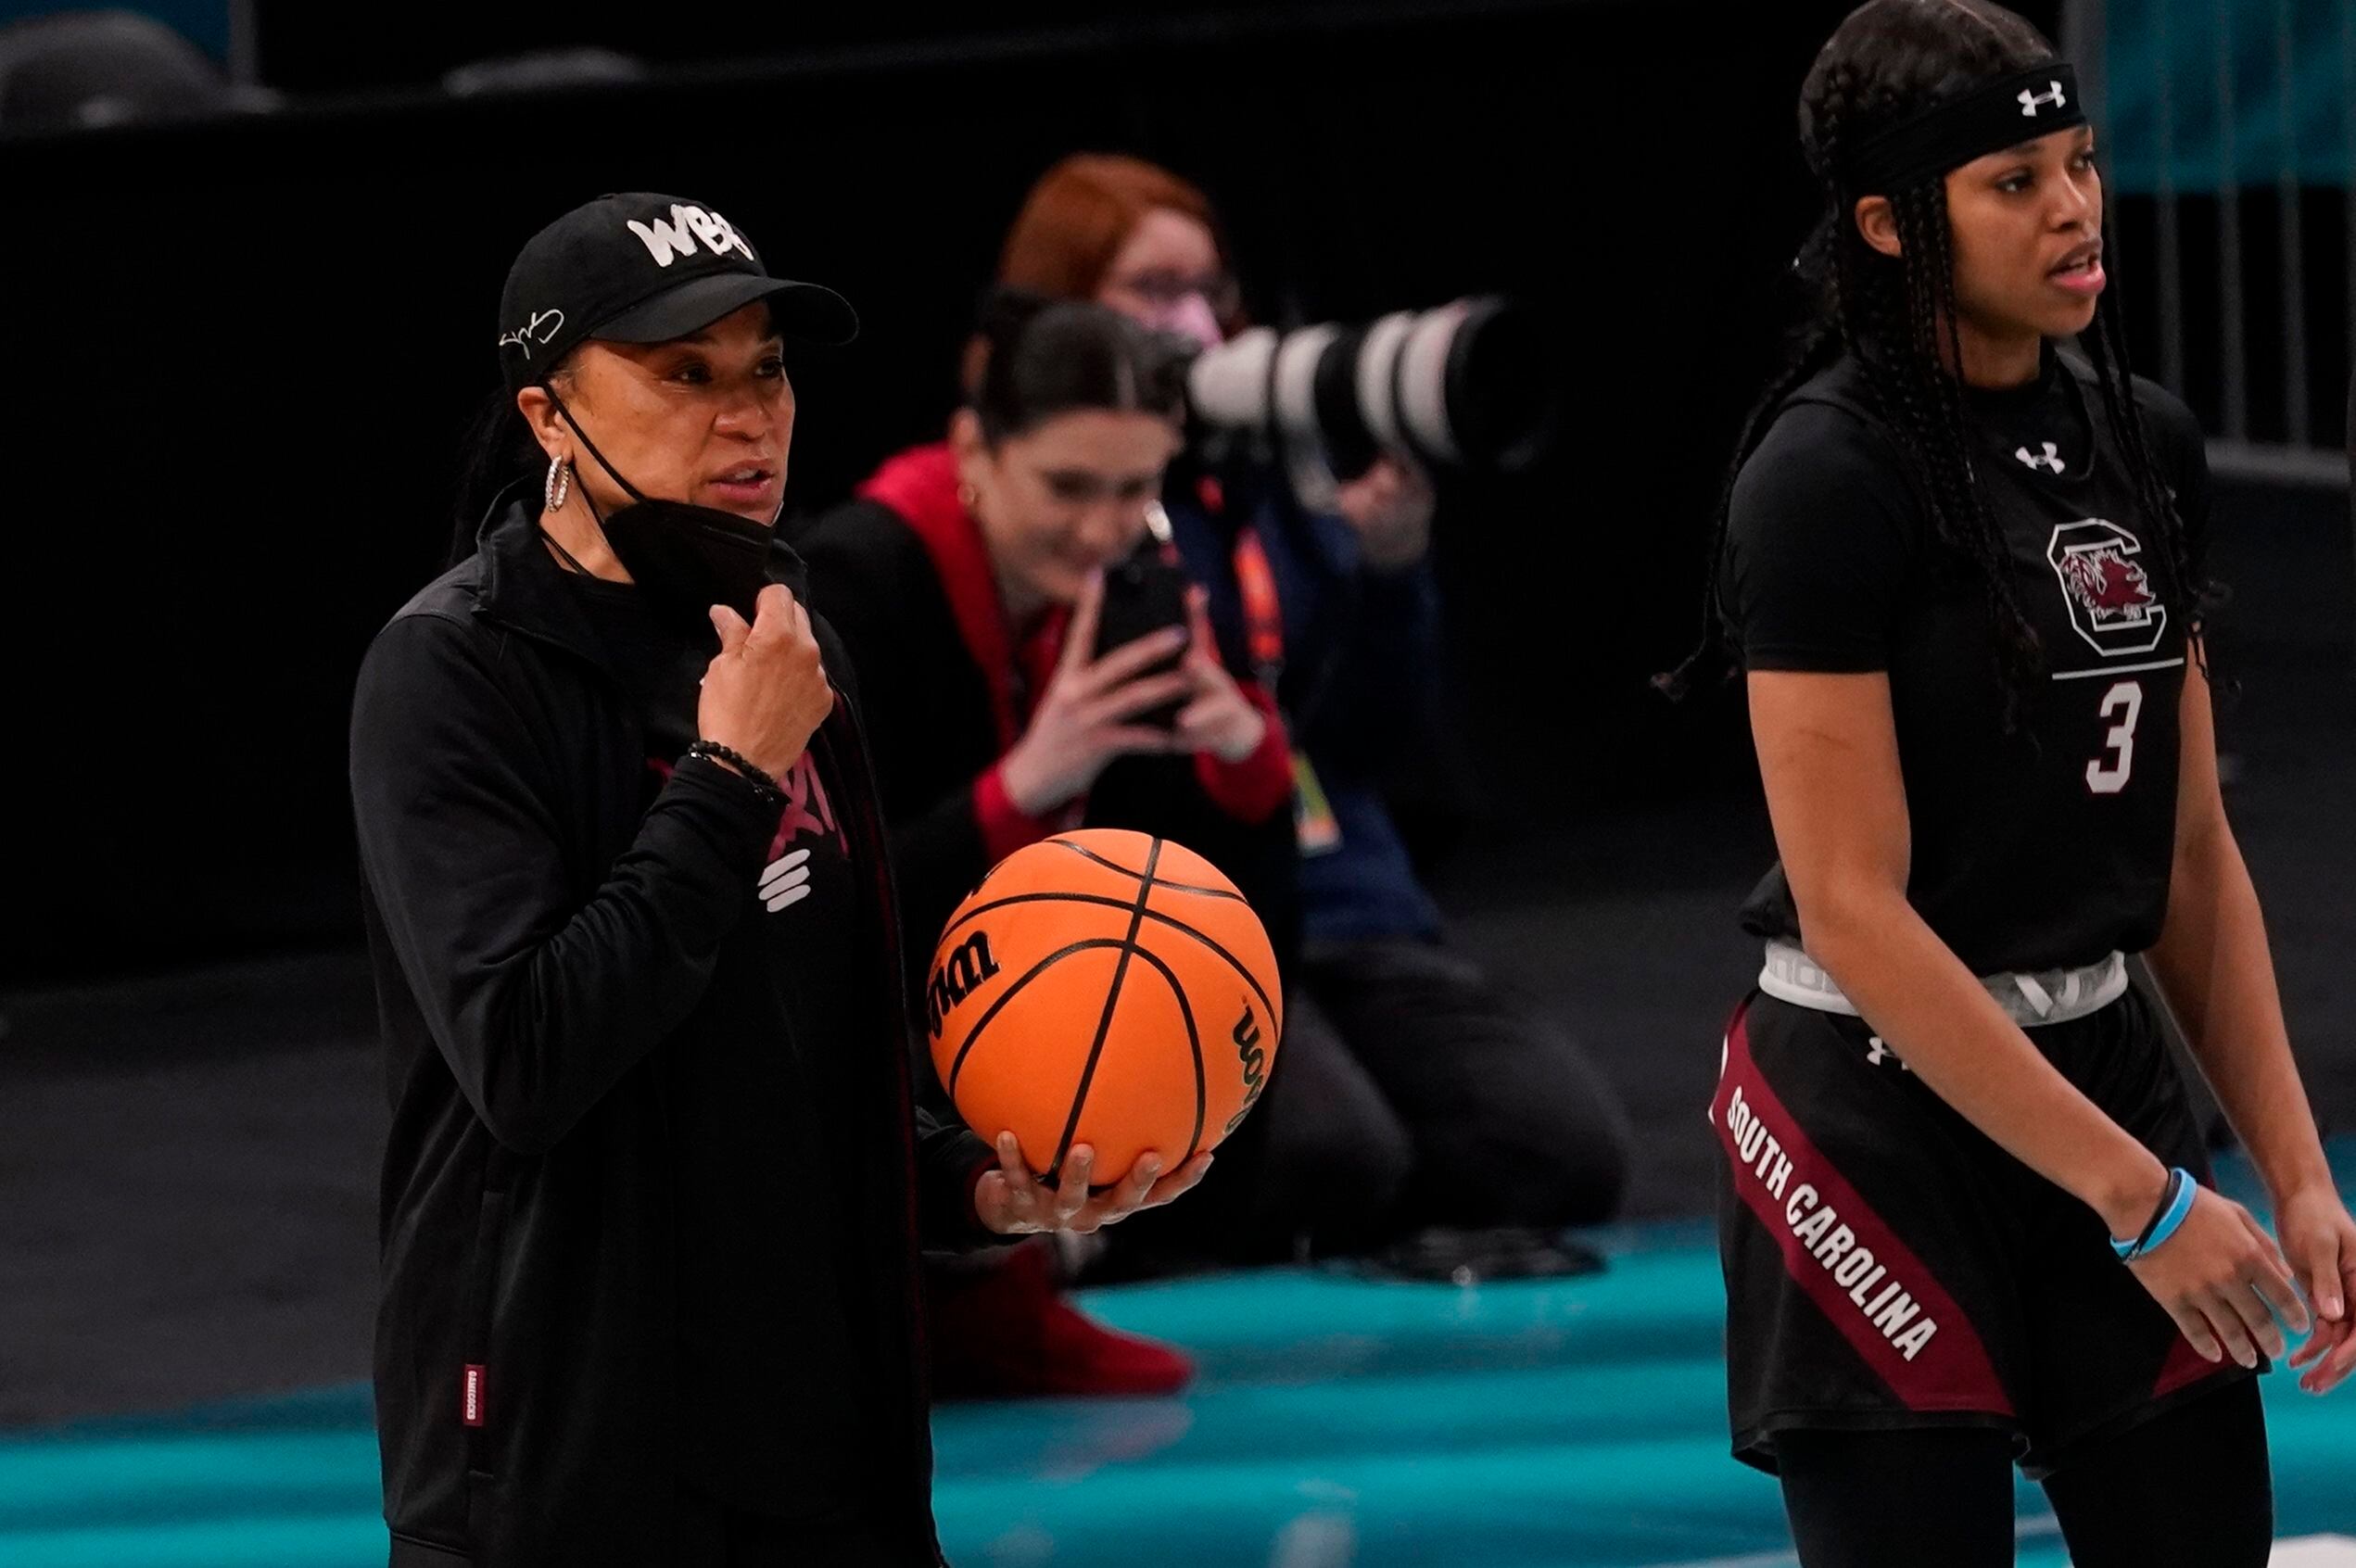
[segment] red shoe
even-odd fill
[[[1188,1358],[1170,1347],[1095,1322],[1070,1303],[1052,1276],[1050,1249],[1029,1242],[964,1268],[929,1268],[926,1272],[933,1393],[939,1400],[1080,1397],[1148,1397],[1176,1394],[1191,1381],[1195,1371]]]

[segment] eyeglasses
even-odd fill
[[[1234,314],[1241,300],[1235,278],[1224,272],[1190,275],[1161,270],[1143,272],[1113,280],[1108,286],[1114,290],[1128,293],[1159,307],[1175,306],[1190,295],[1200,295],[1215,314],[1222,319]]]

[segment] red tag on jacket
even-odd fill
[[[462,1402],[462,1423],[469,1427],[484,1426],[484,1396],[485,1368],[479,1364],[467,1364],[463,1369]]]

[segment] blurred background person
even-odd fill
[[[1628,1183],[1628,1123],[1611,1085],[1558,1026],[1506,996],[1473,961],[1450,945],[1391,803],[1424,783],[1417,773],[1454,746],[1437,586],[1428,560],[1434,509],[1432,487],[1410,458],[1388,453],[1336,489],[1333,512],[1306,506],[1273,464],[1185,454],[1172,460],[1163,497],[1188,572],[1206,587],[1211,620],[1227,659],[1275,692],[1290,739],[1297,781],[1295,836],[1304,941],[1299,962],[1286,969],[1292,998],[1280,1069],[1263,1106],[1270,1170],[1350,1169],[1348,1192],[1287,1194],[1290,1232],[1314,1252],[1378,1246],[1431,1228],[1554,1230],[1609,1218]],[[1203,192],[1163,169],[1130,157],[1083,155],[1060,161],[1034,184],[1007,234],[998,269],[1001,285],[1097,301],[1200,349],[1214,347],[1243,323],[1239,290],[1216,216]]]
[[[937,933],[959,901],[1000,858],[1065,828],[1123,827],[1171,838],[1205,855],[1239,883],[1269,926],[1282,963],[1293,953],[1288,762],[1272,697],[1221,665],[1197,596],[1187,626],[1166,626],[1106,651],[1098,639],[1108,570],[1150,542],[1147,523],[1181,436],[1180,361],[1157,336],[1099,306],[1004,297],[987,313],[975,396],[953,419],[949,438],[890,458],[851,500],[797,536],[817,601],[842,636],[860,679],[910,932]],[[1090,1323],[1058,1296],[1048,1249],[1037,1246],[1007,1258],[931,1271],[936,1385],[944,1395],[1168,1392],[1184,1384],[1188,1366],[1176,1352]],[[1222,1168],[1205,1201],[1223,1214],[1253,1195],[1256,1115],[1222,1151]],[[921,937],[910,945],[910,984],[920,986],[931,946]]]

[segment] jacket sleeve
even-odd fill
[[[575,891],[560,812],[580,781],[568,779],[528,740],[528,727],[495,677],[496,646],[470,624],[435,614],[410,614],[380,633],[360,673],[351,735],[351,775],[361,859],[404,979],[466,1099],[496,1141],[526,1155],[549,1149],[690,1013],[707,986],[722,941],[743,913],[773,820],[752,787],[728,770],[700,761],[681,765],[655,800],[634,840],[585,904]]]
[[[931,1108],[920,1092],[915,1111],[918,1173],[918,1188],[919,1240],[924,1246],[946,1250],[969,1250],[1020,1239],[993,1233],[981,1223],[974,1202],[981,1179],[998,1163],[991,1146],[945,1107]]]
[[[1207,752],[1195,753],[1196,778],[1205,792],[1221,810],[1239,822],[1258,825],[1292,799],[1294,781],[1289,743],[1283,719],[1273,696],[1255,680],[1239,681],[1239,690],[1264,719],[1263,740],[1254,751],[1239,762],[1230,764]]]

